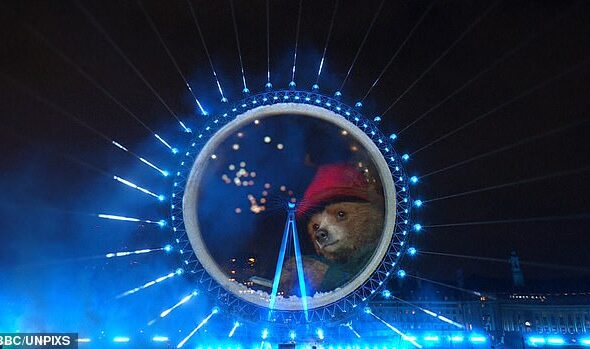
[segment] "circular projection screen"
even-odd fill
[[[356,307],[364,304],[397,269],[409,229],[409,190],[402,163],[389,141],[372,122],[362,117],[358,110],[339,101],[313,92],[293,91],[271,91],[246,98],[222,115],[210,119],[181,157],[172,195],[171,220],[178,251],[182,257],[184,269],[205,287],[216,304],[242,319],[263,320],[286,324],[330,320],[349,316]]]
[[[324,306],[348,295],[370,277],[383,258],[391,241],[395,223],[395,188],[387,163],[372,140],[356,126],[328,110],[312,105],[284,103],[254,108],[237,117],[210,138],[193,164],[186,186],[183,201],[184,220],[188,237],[197,257],[210,276],[225,289],[241,299],[263,307],[269,307],[275,277],[279,278],[274,310],[304,310],[296,259],[300,255],[307,307],[311,309]],[[293,238],[287,233],[285,248],[281,248],[288,215],[288,203],[295,204],[294,214],[299,243],[299,252],[288,240]],[[276,268],[280,255],[284,255],[282,268]]]

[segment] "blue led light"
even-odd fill
[[[163,170],[149,161],[145,159],[142,157],[138,157],[139,160],[145,164],[156,170],[161,173],[165,177],[169,175],[169,172],[164,170]],[[112,141],[115,143],[117,142]],[[127,151],[126,148],[125,151]]]
[[[362,102],[359,101],[355,103],[355,107],[360,108],[363,106]]]
[[[463,336],[453,336],[449,339],[453,342],[463,342],[464,338]]]
[[[392,292],[386,289],[382,291],[382,296],[386,299],[387,299],[391,298],[392,294],[390,293]]]
[[[126,343],[130,341],[130,338],[128,337],[124,337],[118,336],[113,338],[113,342],[118,343]]]
[[[264,340],[268,339],[269,333],[268,329],[263,329],[261,334],[261,338]]]
[[[176,154],[180,151],[176,148],[172,148],[171,150],[173,154]]]
[[[424,338],[425,341],[431,341],[431,342],[435,341],[439,341],[441,339],[437,336],[430,335],[426,336]]]
[[[562,345],[566,342],[565,341],[562,337],[551,337],[547,338],[547,343],[551,345]]]
[[[294,341],[296,337],[296,332],[294,330],[290,330],[292,331],[289,331],[289,338],[292,340],[290,341]]]
[[[166,221],[164,220],[159,220],[157,224],[161,227],[164,227],[166,225]]]
[[[479,335],[474,335],[469,338],[469,340],[473,343],[482,343],[486,342],[487,338],[483,336]]]
[[[377,123],[381,121],[382,120],[380,116],[375,116],[373,120],[373,121]]]
[[[219,312],[219,309],[216,307],[214,307],[209,315],[204,318],[184,339],[180,342],[178,344],[175,348],[182,348],[198,330],[204,326],[211,318],[213,315]],[[211,347],[207,348],[211,349]]]
[[[154,134],[155,137],[163,144],[169,149],[173,151],[173,153],[175,148],[174,148],[160,136],[158,134]]]
[[[409,160],[410,156],[407,154],[403,154],[402,156],[402,160],[407,161]]]
[[[312,86],[312,90],[315,91],[319,90],[319,86],[318,84],[315,84]]]
[[[407,275],[406,274],[405,270],[401,269],[397,272],[398,277],[403,278]]]
[[[408,248],[408,253],[410,256],[414,256],[417,252],[416,248],[412,247]]]
[[[122,216],[107,214],[98,214],[96,215],[100,218],[114,220],[122,221],[135,222],[143,222],[153,224],[159,224],[159,222],[150,220],[147,220],[130,217]]]
[[[316,330],[316,334],[319,340],[323,340],[325,337],[325,335],[323,329],[319,328]]]
[[[152,337],[152,339],[154,342],[165,342],[169,341],[169,338],[164,336],[156,336]]]
[[[193,291],[192,293],[184,297],[178,302],[171,307],[161,312],[159,316],[162,318],[166,317],[168,315],[174,310],[181,306],[187,302],[193,297],[198,295],[197,291]]]
[[[151,191],[139,186],[134,183],[130,181],[115,175],[114,177],[112,178],[120,183],[137,190],[143,193],[159,199],[160,201],[164,201],[164,197],[165,196],[156,194]]]
[[[414,223],[413,229],[417,232],[421,231],[422,227],[421,224],[417,224],[419,223],[415,224]]]
[[[180,124],[183,129],[186,133],[190,133],[193,131],[190,128],[186,127],[184,123],[181,121],[179,121]]]
[[[414,206],[417,207],[421,207],[423,203],[422,200],[418,199],[414,201]]]
[[[412,176],[410,177],[410,181],[413,185],[414,184],[418,183],[419,179],[417,176]]]
[[[267,90],[271,90],[273,87],[273,85],[269,82],[268,81],[265,85],[265,87]]]
[[[233,326],[228,335],[229,338],[233,337],[234,334],[237,329],[241,324],[237,321],[235,321]]]
[[[169,252],[172,251],[173,248],[172,245],[168,244],[164,246],[163,249],[165,252]]]

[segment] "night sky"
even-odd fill
[[[424,251],[506,259],[515,250],[523,261],[550,264],[556,268],[523,267],[526,279],[588,278],[590,274],[562,267],[589,267],[588,234],[590,225],[588,123],[590,63],[590,4],[585,1],[439,1],[433,4],[429,1],[386,1],[341,91],[348,105],[362,99],[424,12],[429,11],[365,100],[363,110],[367,117],[383,114],[381,128],[385,134],[398,133],[396,151],[413,155],[407,167],[409,175],[427,175],[413,191],[413,196],[424,201],[493,186],[498,188],[425,203],[415,214],[425,228],[411,240],[413,245]],[[131,156],[109,144],[111,138],[164,168],[174,170],[177,160],[146,129],[152,129],[182,149],[189,141],[172,114],[92,23],[98,22],[175,115],[196,131],[205,123],[179,74],[137,2],[4,1],[0,6],[0,113],[2,117],[1,212],[3,221],[0,268],[11,286],[0,298],[10,304],[19,295],[39,300],[43,289],[59,294],[59,275],[79,285],[71,289],[73,299],[82,294],[116,293],[176,267],[174,261],[143,259],[109,262],[86,258],[114,251],[159,246],[168,241],[159,227],[102,221],[93,215],[100,212],[159,219],[167,216],[167,206],[113,182],[112,175],[130,178],[159,193],[168,194],[172,184]],[[213,116],[223,111],[211,68],[186,0],[142,2],[178,65],[207,111]],[[321,92],[331,96],[342,84],[381,1],[340,1],[319,84]],[[193,5],[224,94],[232,101],[240,100],[243,87],[229,1],[195,1]],[[252,92],[263,91],[267,70],[265,1],[234,1],[246,82]],[[315,81],[335,1],[303,1],[295,79],[298,88],[308,90]],[[290,81],[299,1],[270,1],[270,74],[275,88],[286,88]],[[458,267],[468,276],[509,278],[509,264],[421,254],[415,261],[406,259],[406,270],[434,280],[453,281]],[[454,226],[436,226],[456,223],[528,219],[528,221]],[[443,171],[431,173],[488,152],[494,153]],[[123,104],[124,109],[88,80],[85,75]],[[94,281],[109,283],[107,292]]]

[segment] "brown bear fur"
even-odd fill
[[[327,289],[321,289],[324,278],[332,263],[346,263],[354,259],[360,251],[374,250],[382,233],[384,219],[383,200],[380,196],[380,200],[376,199],[369,202],[337,202],[326,205],[323,210],[312,215],[307,225],[307,233],[320,259],[309,257],[303,257],[303,266],[306,283],[312,291],[331,291]],[[287,295],[298,288],[295,258],[291,258],[285,265],[282,272],[280,287]],[[329,240],[324,244],[317,241],[315,234],[318,229],[323,229],[328,232]],[[340,285],[344,285],[348,280],[341,280]],[[365,265],[358,265],[359,270]]]
[[[306,285],[313,290],[319,290],[329,266],[321,261],[313,258],[303,256],[302,260],[305,277]],[[287,296],[294,293],[293,291],[298,290],[299,285],[297,275],[296,262],[295,258],[290,258],[285,264],[282,271],[279,288],[284,291]]]
[[[308,234],[314,245],[317,254],[322,256],[331,261],[346,262],[360,249],[369,245],[376,245],[382,232],[383,222],[383,210],[382,205],[369,202],[338,202],[326,206],[323,211],[317,213],[312,216],[307,225]],[[316,240],[315,234],[318,229],[324,229],[328,232],[330,239],[327,244],[322,244]]]

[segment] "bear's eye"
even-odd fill
[[[346,215],[347,214],[343,211],[339,211],[337,214],[337,218],[340,219],[344,219]]]
[[[319,229],[319,225],[317,224],[313,224],[313,230],[318,230]]]

